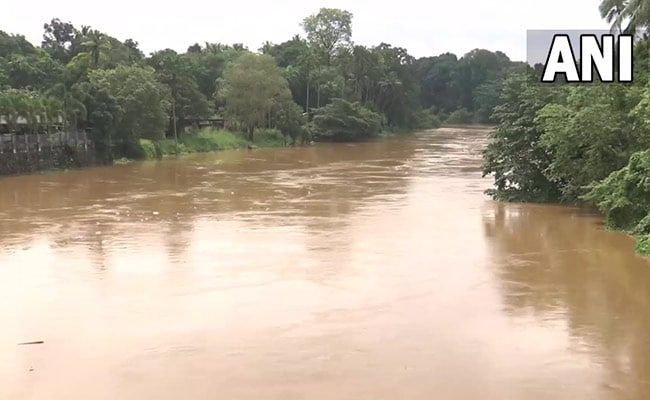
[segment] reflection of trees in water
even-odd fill
[[[182,262],[184,260],[186,252],[190,245],[191,239],[191,233],[193,230],[193,220],[178,219],[177,221],[167,222],[162,229],[162,233],[164,237],[164,244],[167,254],[168,259],[175,264]]]
[[[587,216],[580,212],[559,207],[526,205],[508,205],[496,203],[491,218],[486,217],[484,223],[486,236],[491,243],[495,273],[499,279],[502,295],[507,309],[514,313],[533,313],[541,319],[566,319],[572,336],[596,345],[604,353],[610,372],[623,382],[628,378],[637,398],[650,398],[650,266],[650,262],[633,254],[633,241],[623,235],[604,231],[599,227],[597,218]]]
[[[108,226],[99,227],[87,226],[86,230],[86,234],[82,236],[82,240],[86,241],[85,246],[82,244],[83,247],[87,247],[91,255],[90,261],[97,272],[104,272],[110,268],[110,264],[109,249],[105,241],[113,234],[112,227]]]
[[[149,162],[60,173],[3,178],[0,184],[0,243],[15,242],[25,244],[35,233],[50,232],[55,247],[84,246],[96,254],[94,262],[98,269],[108,268],[108,250],[112,242],[141,229],[153,230],[163,237],[170,258],[179,259],[188,244],[194,218],[221,214],[238,215],[250,221],[279,226],[288,221],[294,221],[304,226],[317,244],[321,232],[332,231],[326,224],[344,224],[345,217],[374,196],[403,194],[408,183],[403,170],[396,168],[406,163],[414,152],[415,142],[406,140],[346,145],[320,145],[315,147],[207,154],[160,162]]]

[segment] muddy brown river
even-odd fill
[[[445,128],[371,143],[323,144],[304,148],[225,152],[71,172],[0,178],[0,400],[283,399],[335,400],[504,399],[650,399],[650,261],[634,254],[633,238],[603,230],[600,216],[568,207],[495,203],[482,193],[492,181],[481,177],[481,151],[487,143],[486,131]]]

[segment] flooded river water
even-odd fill
[[[469,399],[650,399],[650,262],[634,254],[634,241],[626,235],[603,231],[600,217],[567,207],[496,203],[482,193],[492,181],[481,177],[481,151],[487,143],[486,131],[445,128],[372,143],[319,144],[313,147],[214,153],[169,160],[39,175],[0,178],[0,399],[32,400],[251,399],[370,400]],[[43,344],[17,345],[36,340]]]

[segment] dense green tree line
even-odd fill
[[[302,20],[303,37],[298,35],[280,44],[265,42],[258,51],[251,51],[241,44],[227,45],[217,43],[193,44],[183,54],[166,48],[145,56],[132,38],[122,41],[87,26],[77,27],[56,18],[45,24],[42,44],[32,45],[22,36],[0,32],[0,115],[8,116],[9,129],[14,129],[18,118],[34,121],[64,121],[63,130],[90,129],[99,149],[109,157],[132,156],[130,148],[141,139],[179,138],[196,120],[223,116],[231,129],[246,132],[251,140],[258,128],[276,128],[292,140],[355,140],[375,136],[382,130],[397,130],[435,127],[440,120],[457,123],[490,122],[492,110],[500,101],[498,94],[509,71],[521,65],[511,62],[503,53],[477,49],[460,58],[452,54],[416,59],[405,49],[384,43],[369,47],[352,42],[352,14],[344,10],[324,8]]]
[[[539,83],[539,70],[517,71],[504,81],[499,103],[495,108],[494,118],[498,124],[484,157],[485,161],[484,173],[494,176],[495,188],[489,191],[496,199],[512,201],[586,203],[596,206],[606,214],[608,224],[611,228],[626,230],[639,236],[638,249],[643,252],[650,252],[650,79],[648,48],[649,40],[645,34],[636,44],[634,68],[635,82],[630,84],[597,83],[583,84],[557,84],[551,85]],[[646,2],[603,0],[600,9],[603,17],[612,23],[614,30],[625,32],[650,27],[650,15]]]

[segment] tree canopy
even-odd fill
[[[244,53],[226,68],[218,95],[224,100],[226,114],[243,125],[249,134],[249,140],[253,140],[254,128],[263,125],[265,120],[273,108],[281,104],[282,99],[290,97],[288,84],[281,71],[273,58],[267,55],[259,55],[251,53]]]
[[[228,126],[247,131],[252,139],[255,128],[278,128],[295,141],[317,131],[325,117],[343,111],[372,117],[372,133],[378,120],[380,131],[435,127],[439,120],[457,121],[460,114],[464,122],[491,122],[493,109],[500,104],[499,92],[510,68],[517,66],[502,53],[477,49],[461,57],[451,54],[415,59],[406,49],[383,42],[371,47],[353,43],[353,15],[348,10],[323,8],[296,23],[303,30],[279,45],[266,41],[256,53],[242,44],[195,43],[188,46],[184,53],[164,48],[145,56],[134,39],[120,40],[89,26],[78,27],[56,17],[43,25],[43,39],[40,45],[31,44],[22,35],[0,32],[0,90],[18,90],[59,105],[66,130],[88,129],[101,148],[109,147],[108,152],[123,157],[129,144],[140,138],[161,138],[184,133],[198,121],[210,118],[227,118]],[[354,132],[355,126],[350,118],[342,118],[351,124],[333,136],[328,129],[321,129],[315,140],[357,140],[361,132]]]

